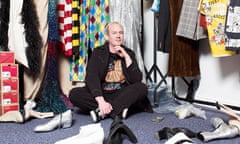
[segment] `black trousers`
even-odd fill
[[[124,108],[128,108],[129,112],[134,111],[145,111],[145,107],[141,109],[141,106],[137,106],[137,104],[139,104],[145,99],[146,101],[147,97],[147,86],[140,82],[138,83],[131,84],[127,86],[126,86],[119,90],[109,93],[111,92],[104,92],[103,97],[104,95],[105,100],[111,104],[113,108],[113,110],[110,114],[109,116],[113,118],[117,115],[118,115],[122,112]],[[87,87],[76,87],[78,88],[73,88],[70,92],[69,96],[71,103],[75,106],[79,107],[81,111],[85,113],[89,113],[91,110],[95,110],[98,106],[98,105],[95,99],[90,93],[90,92]],[[149,107],[150,103],[147,99],[147,104]]]

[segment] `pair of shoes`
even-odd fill
[[[90,115],[94,123],[95,122],[96,124],[96,122],[100,122],[99,121],[104,119],[105,118],[102,114],[98,108],[95,110],[90,111]],[[128,112],[128,108],[124,108],[121,114],[121,118],[124,119],[128,118],[127,117]]]
[[[104,131],[100,123],[95,123],[97,124],[92,124],[81,126],[79,130],[79,134],[75,135],[76,136],[69,137],[65,139],[55,142],[55,144],[87,144],[102,144],[104,139]]]
[[[90,111],[90,115],[94,123],[95,122],[96,124],[96,122],[100,122],[99,121],[104,119],[104,117],[100,111],[98,107],[97,109]]]
[[[67,128],[71,127],[72,123],[72,114],[71,110],[68,110],[56,116],[51,120],[45,124],[39,125],[34,128],[34,132],[48,132],[53,130],[57,128]]]

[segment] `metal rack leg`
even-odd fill
[[[174,97],[175,98],[178,100],[180,100],[192,103],[196,103],[206,105],[212,106],[216,107],[216,102],[212,102],[200,100],[194,99],[194,98],[190,100],[186,97],[184,98],[178,96],[176,92],[175,83],[175,77],[172,77],[172,94]],[[236,110],[240,111],[240,107],[235,106],[231,105],[223,104],[225,105],[235,110]]]

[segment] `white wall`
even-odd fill
[[[200,86],[195,96],[199,99],[205,99],[209,101],[220,101],[220,102],[236,106],[240,106],[240,55],[237,55],[225,57],[221,57],[217,58],[212,56],[210,52],[210,49],[208,45],[208,41],[206,38],[200,45],[200,63],[201,77]]]
[[[240,57],[239,55],[217,58],[212,56],[209,49],[208,39],[201,41],[200,46],[200,60],[199,58],[201,77],[199,87],[195,95],[195,98],[200,100],[209,101],[213,102],[218,101],[225,104],[229,104],[235,106],[240,106]],[[145,2],[144,6],[144,61],[147,69],[149,70],[153,63],[153,53],[154,47],[153,49],[154,35],[153,33],[154,29],[154,19],[153,21],[154,16],[153,12],[149,9],[151,4]],[[168,61],[168,55],[158,51],[157,54],[157,64],[163,73],[166,73]],[[187,88],[184,84],[184,82],[179,79],[176,83],[177,91],[180,96],[185,96]],[[168,84],[171,87],[171,78],[167,78]],[[158,81],[161,79],[158,77]]]

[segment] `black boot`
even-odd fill
[[[186,97],[189,102],[193,102],[195,94],[195,93],[199,86],[199,80],[198,79],[195,79],[191,80],[191,81],[188,87],[188,92]]]
[[[124,124],[119,116],[116,116],[113,121],[111,125],[109,135],[106,141],[105,140],[105,144],[122,144],[122,143],[124,139],[124,138],[128,138],[132,143],[137,143],[137,139],[136,137],[130,129]]]

